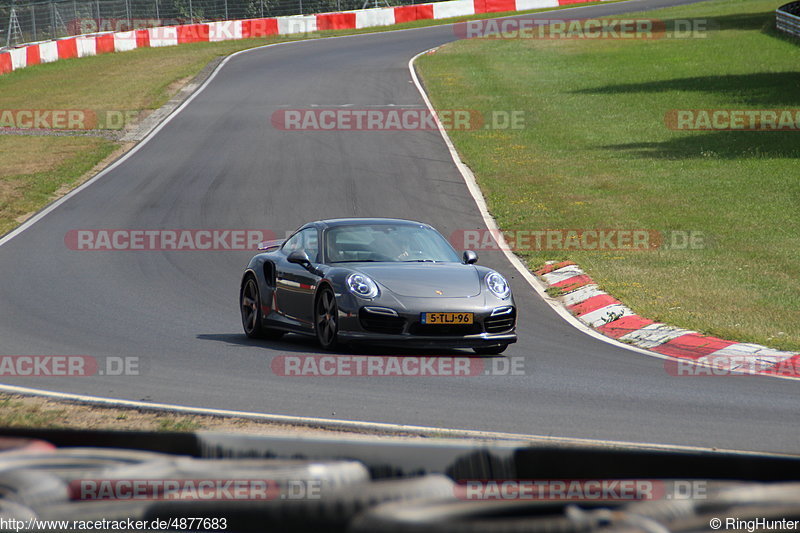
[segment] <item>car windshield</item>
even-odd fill
[[[392,224],[374,224],[370,225],[354,225],[329,228],[326,237],[327,260],[332,263],[349,262],[459,262],[459,256],[443,236],[436,231],[424,225]]]

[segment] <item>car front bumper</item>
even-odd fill
[[[476,348],[515,343],[517,339],[516,330],[516,307],[512,298],[503,300],[491,298],[482,295],[472,298],[416,298],[390,299],[384,298],[367,302],[345,295],[339,301],[339,339],[344,342],[403,346],[421,348]],[[421,312],[468,312],[473,314],[474,320],[472,325],[431,325],[421,323]]]
[[[340,331],[338,335],[341,342],[354,343],[368,343],[376,345],[399,346],[418,348],[476,348],[515,343],[518,336],[513,332],[498,334],[483,333],[479,334],[462,336],[426,336],[406,334],[383,334],[367,332]]]

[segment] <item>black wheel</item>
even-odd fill
[[[509,344],[500,344],[498,345],[472,348],[474,352],[479,355],[497,355],[505,351]]]
[[[283,336],[284,332],[263,327],[260,319],[261,307],[260,295],[257,282],[253,277],[248,277],[242,287],[240,294],[240,307],[241,311],[243,328],[247,336],[251,338],[266,339],[278,339]]]
[[[315,329],[317,338],[323,349],[330,350],[334,349],[337,345],[338,325],[338,309],[333,291],[329,288],[325,286],[320,292],[317,298],[315,308]]]

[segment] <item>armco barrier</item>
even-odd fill
[[[174,433],[135,431],[17,428],[0,427],[0,437],[27,438],[48,442],[58,447],[87,447],[117,448],[185,455],[201,458],[263,458],[320,460],[335,459],[357,460],[366,465],[374,478],[406,477],[423,474],[442,473],[457,479],[573,479],[624,478],[755,480],[762,482],[800,480],[800,458],[790,455],[693,449],[659,449],[654,446],[593,441],[567,443],[511,440],[472,440],[443,438],[395,439],[385,436],[337,437],[299,434],[294,436],[223,434],[214,432]]]
[[[796,1],[782,6],[776,10],[776,26],[779,30],[797,37],[800,37],[800,1]]]
[[[387,26],[420,20],[468,16],[474,14],[508,12],[555,7],[587,2],[592,0],[451,0],[442,2],[394,7],[375,8],[343,12],[223,21],[177,26],[166,26],[119,32],[105,32],[30,44],[0,53],[0,75],[28,66],[68,59],[132,50],[138,48],[170,46],[195,42],[212,42],[278,35],[302,34],[320,30],[337,30]]]

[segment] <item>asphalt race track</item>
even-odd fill
[[[275,376],[269,366],[275,356],[318,352],[314,340],[291,336],[280,342],[252,342],[242,332],[238,308],[238,283],[251,251],[92,252],[68,250],[63,239],[70,229],[265,228],[280,235],[308,220],[347,216],[410,217],[431,223],[447,236],[456,230],[484,227],[478,211],[439,134],[434,131],[392,132],[283,132],[272,127],[269,116],[278,109],[305,107],[423,105],[406,65],[415,54],[455,39],[451,26],[295,43],[256,50],[232,58],[206,89],[133,156],[0,248],[0,355],[48,354],[139,357],[143,368],[140,376],[5,378],[7,384],[98,396],[277,414],[518,433],[782,452],[800,452],[797,382],[762,377],[684,378],[668,376],[662,361],[601,342],[573,328],[548,307],[500,254],[483,253],[480,261],[511,278],[520,310],[519,341],[505,355],[524,357],[526,375],[453,378],[338,377],[320,378]],[[680,0],[643,0],[548,13],[555,18],[600,16],[684,3]]]

